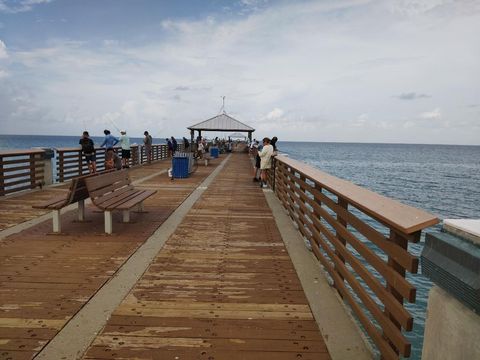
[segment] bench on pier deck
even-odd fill
[[[157,192],[153,190],[145,190],[135,189],[131,184],[131,180],[126,169],[106,174],[86,179],[86,184],[92,203],[99,208],[104,211],[105,221],[105,233],[110,234],[113,232],[112,213],[115,210],[123,211],[123,222],[126,223],[130,222],[130,210],[138,205],[139,211],[143,211],[143,201]]]
[[[41,203],[32,206],[33,208],[42,209],[47,209],[52,210],[53,233],[61,233],[61,224],[60,217],[61,209],[71,204],[78,203],[78,221],[85,221],[85,200],[89,198],[88,190],[86,186],[85,179],[97,176],[106,172],[102,172],[100,173],[90,174],[78,177],[72,179],[68,192],[59,196],[50,199]]]

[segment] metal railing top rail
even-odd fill
[[[0,150],[0,157],[5,157],[18,156],[34,154],[40,154],[45,152],[45,150],[41,149],[20,149],[16,150]]]
[[[439,221],[438,217],[420,209],[407,205],[393,199],[386,197],[367,189],[331,175],[314,168],[300,161],[292,159],[286,156],[278,155],[275,159],[294,169],[301,174],[315,182],[319,187],[324,188],[334,194],[343,198],[366,214],[399,231],[406,234],[411,234],[423,229],[437,224]]]

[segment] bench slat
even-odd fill
[[[96,201],[95,205],[103,209],[111,209],[115,208],[116,204],[121,203],[125,201],[129,198],[136,195],[139,191],[133,188],[131,188],[127,190],[129,191],[116,191],[110,194],[109,198],[107,199],[100,198]]]
[[[87,186],[91,198],[94,199],[98,197],[102,197],[109,193],[117,191],[122,188],[127,188],[130,184],[130,183],[129,179],[123,179],[123,180],[115,182],[116,183],[110,183],[110,185],[108,185],[98,188],[92,189],[89,184]]]
[[[110,172],[106,174],[91,178],[86,179],[87,186],[92,197],[92,194],[105,188],[108,188],[116,184],[126,184],[124,183],[130,184],[130,181],[127,170],[119,170],[121,171]]]
[[[70,193],[65,193],[65,194],[50,199],[41,203],[33,205],[32,207],[34,208],[41,209],[58,209],[68,205],[69,201],[68,203]]]
[[[125,210],[133,208],[135,206],[152,195],[156,193],[156,191],[154,190],[144,190],[134,198],[116,207],[116,209],[121,210]]]
[[[107,201],[112,198],[120,195],[123,193],[134,189],[132,185],[127,185],[129,186],[124,186],[123,188],[119,188],[114,191],[107,192],[103,195],[104,196],[100,195],[94,198],[91,195],[92,201],[96,204],[101,204],[106,201]]]
[[[131,201],[129,200],[136,198],[140,193],[141,195],[141,189],[140,191],[136,189],[135,190],[135,191],[125,196],[123,196],[116,199],[118,200],[108,206],[108,210],[110,210],[110,211],[118,209],[119,206],[126,202]]]

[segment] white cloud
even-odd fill
[[[18,1],[0,0],[0,12],[9,13],[15,13],[24,12],[32,10],[35,6],[52,2],[53,0],[22,0]]]
[[[282,109],[276,108],[275,108],[266,115],[266,119],[271,120],[279,119],[280,118],[284,115],[284,111]]]
[[[360,115],[359,115],[356,120],[352,122],[352,126],[358,127],[362,127],[366,125],[368,120],[369,120],[369,115],[365,113]]]
[[[438,108],[435,109],[431,111],[424,112],[419,115],[420,118],[428,120],[437,120],[441,118],[442,118],[442,113],[440,109]]]
[[[8,57],[7,48],[5,44],[1,39],[0,41],[0,60]]]
[[[98,134],[113,121],[120,127],[125,127],[133,137],[147,129],[158,134],[180,135],[186,133],[186,127],[215,115],[220,107],[222,94],[227,96],[226,109],[229,114],[258,129],[257,138],[275,132],[280,139],[330,141],[465,142],[478,143],[480,138],[471,111],[465,104],[477,104],[480,91],[478,64],[480,60],[476,36],[480,29],[480,16],[473,12],[463,16],[452,11],[452,17],[440,24],[430,10],[423,10],[411,17],[393,12],[384,2],[353,1],[313,1],[277,3],[245,16],[228,18],[211,16],[191,21],[171,19],[162,23],[163,32],[157,41],[145,43],[108,40],[103,42],[49,41],[48,46],[19,50],[9,42],[7,71],[10,79],[36,95],[33,102],[41,105],[52,121],[41,123],[40,133],[78,133],[87,125],[92,134]],[[430,135],[431,127],[443,124],[437,121],[429,128],[420,124],[433,119],[442,119],[443,113],[448,114],[451,129],[461,128],[454,139],[451,131],[438,134],[434,141]],[[3,132],[30,131],[16,119],[15,127],[3,127]],[[74,124],[64,119],[79,119]]]

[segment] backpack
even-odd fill
[[[82,150],[84,154],[93,154],[95,151],[93,141],[89,138],[83,138],[79,140],[82,147]]]

